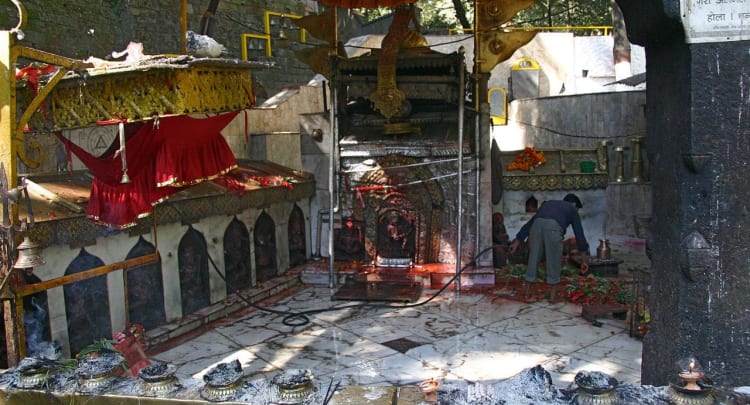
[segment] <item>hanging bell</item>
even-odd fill
[[[121,184],[127,184],[131,182],[130,178],[129,178],[127,170],[124,170],[121,179]]]
[[[131,181],[128,175],[128,171],[126,155],[126,141],[124,125],[125,120],[122,118],[118,124],[118,130],[120,146],[119,152],[121,155],[122,169],[123,173],[121,179],[121,184],[127,184],[131,182]],[[155,125],[158,125],[158,122],[155,122]]]
[[[32,242],[28,236],[26,236],[21,244],[17,246],[18,256],[13,268],[24,269],[37,267],[46,263],[39,254],[40,247],[39,244]]]

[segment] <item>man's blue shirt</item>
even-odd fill
[[[530,230],[534,220],[540,218],[554,219],[560,226],[564,234],[568,226],[572,226],[579,251],[589,252],[589,245],[585,237],[578,211],[575,205],[569,202],[561,200],[551,200],[542,203],[535,215],[525,224],[517,234],[516,238],[524,242],[529,235]]]

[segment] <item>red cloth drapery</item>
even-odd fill
[[[395,7],[404,4],[409,4],[414,3],[418,0],[316,0],[319,2],[326,5],[344,8],[366,8],[389,7]]]
[[[120,148],[118,138],[105,154],[99,157],[93,156],[61,135],[57,135],[67,148],[79,158],[94,175],[87,211],[88,217],[100,224],[121,228],[134,225],[138,219],[151,213],[154,205],[186,186],[218,177],[237,167],[236,159],[220,132],[238,113],[234,112],[207,118],[199,119],[186,116],[167,117],[153,122],[129,124],[126,132],[136,132],[126,140],[126,162],[131,183],[121,184],[123,173],[121,155],[115,152]]]

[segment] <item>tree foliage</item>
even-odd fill
[[[518,25],[542,27],[577,26],[607,26],[612,25],[611,0],[537,0],[535,5],[518,13],[516,17],[516,22]]]
[[[611,10],[612,0],[537,0],[535,5],[519,12],[513,22],[514,26],[554,27],[567,26],[612,26],[612,14]],[[470,0],[419,0],[416,4],[420,11],[422,30],[429,33],[445,32],[450,29],[471,28],[473,21],[474,2]],[[365,9],[359,10],[366,20],[373,20],[388,14],[393,10],[387,8]]]
[[[473,1],[459,0],[419,0],[416,4],[420,11],[420,21],[423,32],[444,32],[450,29],[462,28],[461,19],[465,19],[469,24],[473,24]],[[360,12],[366,20],[371,21],[382,17],[391,13],[392,9],[384,7],[373,9],[361,9]],[[459,3],[458,9],[454,3]]]

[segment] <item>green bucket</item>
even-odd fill
[[[592,161],[583,161],[581,162],[580,163],[580,171],[584,173],[590,173],[594,172],[596,167],[596,163]]]

